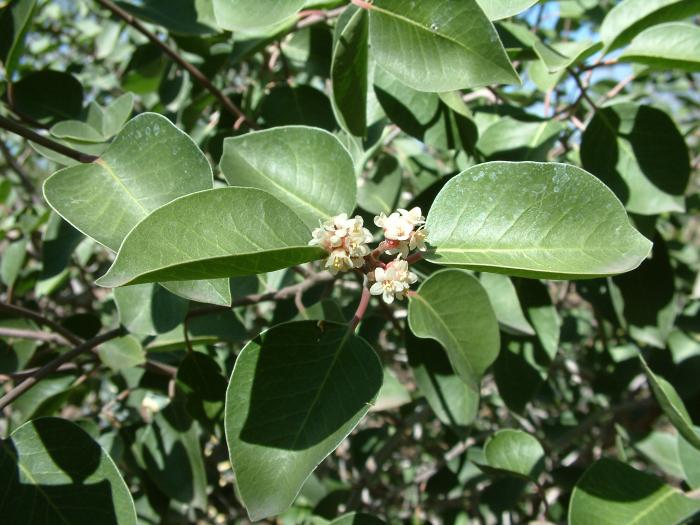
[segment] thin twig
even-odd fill
[[[47,327],[58,334],[59,334],[69,342],[77,345],[83,343],[82,339],[58,323],[35,311],[22,307],[1,302],[0,303],[0,312],[33,320],[39,324]]]
[[[60,355],[55,359],[46,364],[37,370],[29,377],[17,385],[0,399],[0,411],[16,400],[34,386],[42,379],[48,376],[58,369],[65,363],[67,363],[84,353],[89,352],[94,348],[103,343],[121,336],[125,334],[125,330],[122,326],[118,328],[104,333],[77,346],[73,349]]]
[[[35,194],[34,186],[27,174],[13,156],[6,144],[2,141],[0,141],[0,149],[7,164],[18,176],[23,187],[28,194],[34,196]]]
[[[193,78],[216,98],[229,113],[241,120],[246,121],[251,128],[256,128],[255,122],[252,120],[227,96],[212,83],[203,72],[193,65],[185,60],[179,53],[166,44],[150,31],[135,17],[109,0],[95,0],[102,6],[124,21],[142,34],[150,41],[182,68],[186,70]]]
[[[287,299],[294,298],[299,291],[303,293],[320,283],[333,281],[336,278],[328,272],[320,272],[309,277],[300,283],[286,287],[276,291],[258,294],[253,294],[238,298],[233,300],[231,308],[252,305],[264,302],[282,301]],[[189,314],[190,318],[219,312],[231,309],[228,307],[212,306],[192,310]]]
[[[63,155],[82,163],[90,163],[95,161],[98,157],[88,154],[80,152],[39,134],[17,122],[0,115],[0,127],[50,149]]]
[[[0,337],[7,337],[21,339],[28,339],[51,343],[64,344],[68,342],[64,337],[57,333],[28,330],[5,327],[0,327]]]
[[[568,70],[570,74],[574,80],[580,90],[581,95],[589,104],[594,111],[597,111],[597,107],[595,103],[589,96],[587,92],[587,86],[585,86],[577,72],[570,68]]]

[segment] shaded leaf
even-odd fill
[[[252,521],[280,513],[291,505],[306,479],[316,467],[352,430],[367,412],[382,384],[382,368],[375,353],[364,340],[351,333],[345,325],[308,321],[279,325],[268,330],[246,345],[236,362],[227,393],[225,420],[228,447],[240,494]]]
[[[154,335],[168,332],[183,322],[189,305],[187,301],[169,292],[159,285],[150,283],[114,289],[114,296],[118,311],[120,323],[126,327],[131,333],[146,335]]]
[[[304,6],[306,0],[213,0],[214,13],[218,24],[225,29],[233,31],[251,31],[276,24],[292,16]]]
[[[332,65],[331,64],[332,98],[338,119],[343,129],[356,136],[362,136],[366,135],[367,117],[368,66],[368,17],[366,11],[351,5],[341,15],[335,29]]]
[[[52,70],[43,70],[30,73],[15,84],[13,89],[14,109],[23,115],[43,124],[48,124],[60,120],[75,118],[79,116],[82,110],[83,98],[83,88],[80,82],[71,74]],[[51,85],[51,89],[45,89]]]
[[[639,106],[629,103],[621,103],[598,110],[583,134],[581,148],[581,158],[584,168],[598,177],[614,191],[630,212],[647,216],[670,211],[684,212],[684,194],[689,180],[690,170],[688,149],[673,120],[661,110],[648,106]]]
[[[601,459],[589,468],[577,484],[572,494],[569,506],[569,523],[580,525],[656,525],[662,523],[670,525],[682,523],[700,509],[700,501],[689,498],[654,476],[641,472],[623,463],[608,459]]]
[[[23,425],[13,432],[9,439],[0,442],[0,472],[3,483],[3,492],[0,498],[0,511],[6,523],[61,523],[67,525],[78,525],[98,523],[106,525],[136,525],[137,521],[134,505],[129,491],[112,459],[83,429],[68,421],[57,418],[40,418]]]
[[[6,79],[12,80],[14,72],[17,67],[20,58],[24,50],[26,35],[31,25],[37,3],[36,0],[15,0],[0,13],[0,60],[3,63]]]
[[[124,336],[104,343],[96,350],[101,362],[114,371],[119,371],[123,369],[137,366],[144,363],[146,359],[146,355],[139,341],[132,336]]]

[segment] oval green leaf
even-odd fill
[[[219,26],[230,31],[252,31],[279,23],[292,16],[304,6],[307,0],[213,0],[214,15]]]
[[[367,342],[356,336],[344,325],[334,323],[306,321],[281,325],[271,328],[246,345],[236,361],[227,392],[225,415],[227,443],[240,495],[252,521],[279,514],[290,506],[307,478],[321,461],[333,451],[364,417],[380,390],[383,372],[378,358]]]
[[[601,459],[588,469],[574,488],[569,505],[568,523],[572,525],[655,525],[663,524],[672,525],[683,523],[700,509],[700,500],[691,499],[654,476],[637,470],[623,463],[608,459]]]
[[[638,35],[620,56],[620,60],[639,63],[665,70],[676,68],[692,72],[700,72],[700,27],[686,23],[668,23],[651,27]]]
[[[685,439],[681,436],[677,436],[677,450],[678,456],[686,481],[691,488],[696,489],[700,488],[700,450],[692,445]],[[693,428],[696,434],[700,435],[700,427],[694,426]]]
[[[67,221],[83,233],[115,251],[132,228],[152,211],[178,197],[211,188],[213,184],[213,175],[207,159],[192,140],[163,116],[152,113],[144,113],[129,121],[97,162],[73,166],[60,170],[47,179],[44,185],[44,196],[51,207]]]
[[[477,279],[464,270],[448,269],[436,272],[423,282],[415,295],[410,298],[408,317],[409,325],[414,334],[419,337],[435,339],[445,348],[453,368],[462,380],[475,392],[479,392],[479,383],[485,371],[495,360],[498,354],[500,342],[497,319],[486,292]]]
[[[68,525],[85,525],[99,523],[114,525],[137,525],[135,507],[128,489],[115,464],[106,452],[80,427],[68,421],[57,418],[40,418],[27,423],[16,429],[8,439],[0,442],[0,475],[3,487],[0,497],[0,512],[5,523],[58,523]]]
[[[379,64],[409,86],[420,91],[443,92],[492,84],[518,84],[520,80],[508,58],[493,26],[475,0],[450,0],[443,2],[416,2],[408,0],[375,0],[370,7],[370,37],[373,54]]]
[[[45,199],[54,210],[78,230],[114,251],[118,250],[123,240],[136,224],[157,208],[181,196],[211,188],[213,184],[212,170],[207,159],[190,137],[173,125],[166,117],[153,113],[144,113],[128,122],[98,161],[88,164],[80,164],[60,170],[46,180],[43,189]],[[170,283],[166,286],[174,293],[195,300],[225,305],[230,304],[229,284],[225,279],[193,283]],[[122,112],[116,107],[116,114],[109,117],[117,120]],[[130,107],[130,99],[126,99],[124,105]]]
[[[593,176],[579,168],[563,164],[525,162],[521,163],[493,162],[472,167],[449,181],[437,196],[427,218],[428,239],[435,251],[427,257],[434,263],[529,277],[540,277],[554,279],[574,279],[621,273],[636,268],[650,251],[651,243],[632,227],[622,205],[612,192]]]
[[[497,432],[489,438],[485,445],[484,452],[488,465],[492,468],[507,472],[536,482],[544,467],[545,452],[539,441],[528,433],[519,430],[505,429]]]
[[[639,33],[651,26],[675,20],[679,20],[691,16],[700,12],[700,3],[695,0],[623,0],[608,12],[600,28],[600,35],[608,51],[618,48],[627,44]]]
[[[96,282],[99,286],[113,287],[150,282],[160,282],[222,278],[263,273],[319,259],[326,253],[321,249],[308,246],[311,235],[310,231],[292,211],[268,193],[257,189],[229,187],[204,191],[182,197],[156,210],[134,228],[125,239],[110,270]]]
[[[310,228],[317,227],[320,220],[342,213],[351,213],[356,204],[356,181],[352,158],[340,141],[325,130],[300,126],[289,126],[251,133],[225,139],[223,156],[220,167],[226,179],[232,186],[251,187],[267,191],[291,208]]]

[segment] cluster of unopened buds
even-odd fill
[[[334,275],[352,270],[364,270],[371,282],[370,293],[374,295],[381,295],[385,303],[392,303],[395,299],[402,299],[406,296],[411,284],[416,282],[418,276],[409,270],[409,253],[413,250],[426,251],[426,231],[424,227],[425,220],[419,207],[408,210],[400,209],[388,216],[382,213],[374,218],[374,223],[384,231],[384,239],[374,251],[368,246],[373,240],[373,235],[364,226],[363,217],[348,218],[347,214],[340,214],[324,222],[312,232],[313,238],[308,244],[320,246],[329,253],[324,267]],[[386,264],[379,259],[382,253],[397,256]]]

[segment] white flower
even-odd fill
[[[427,250],[425,243],[427,235],[427,231],[422,227],[413,233],[409,241],[409,248],[412,250],[417,249],[422,252]]]
[[[391,246],[385,252],[390,255],[400,254],[405,259],[408,255],[410,250],[409,247],[409,241],[390,241],[388,244]]]
[[[348,271],[354,268],[361,268],[364,264],[364,257],[370,254],[370,250],[367,244],[373,240],[371,233],[363,225],[363,219],[359,216],[349,220],[346,214],[340,214],[322,223],[320,227],[313,230],[313,237],[308,245],[317,245],[326,250],[330,253],[325,266],[334,275],[340,272]]]
[[[415,207],[409,211],[402,209],[397,209],[403,219],[410,223],[411,225],[416,226],[421,225],[425,223],[425,217],[422,216],[421,210],[419,207]]]
[[[391,240],[404,241],[408,240],[414,228],[414,225],[396,211],[387,217],[383,212],[375,218],[375,224],[383,229],[385,238]]]
[[[326,261],[325,268],[334,275],[343,272],[351,270],[354,266],[354,262],[344,249],[340,248],[332,251]]]
[[[399,299],[403,299],[411,284],[416,282],[417,276],[408,270],[408,262],[399,258],[388,265],[386,269],[377,268],[370,277],[376,282],[370,287],[370,293],[374,295],[382,295],[384,301],[389,304],[393,302],[395,298]]]

